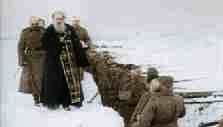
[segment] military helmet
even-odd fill
[[[156,78],[158,78],[159,74],[157,69],[153,67],[149,68],[148,67],[147,74],[147,82],[150,83],[151,81],[152,80]]]

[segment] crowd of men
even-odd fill
[[[38,17],[31,17],[30,22],[30,26],[22,30],[18,46],[18,64],[23,68],[20,82],[19,91],[25,93],[32,93],[34,104],[39,107],[41,103],[50,109],[57,109],[61,105],[63,106],[64,110],[69,111],[71,105],[78,107],[81,107],[84,99],[81,83],[83,79],[83,73],[89,65],[89,62],[87,58],[86,51],[92,46],[91,40],[86,29],[80,26],[80,17],[73,17],[71,25],[65,23],[66,15],[61,11],[57,11],[52,14],[52,23],[45,29],[45,21]],[[139,101],[132,116],[128,126],[133,127],[178,127],[178,118],[185,116],[184,97],[174,95],[173,90],[173,85],[174,79],[170,76],[159,76],[158,71],[154,68],[149,68],[147,76],[147,92],[145,92]]]
[[[83,77],[83,71],[89,64],[87,59],[86,52],[90,46],[90,37],[89,37],[86,29],[80,26],[80,17],[73,17],[72,24],[70,25],[65,23],[65,19],[66,17],[64,13],[60,11],[57,11],[52,14],[53,23],[46,28],[45,29],[45,21],[38,17],[31,17],[30,21],[30,25],[22,31],[18,45],[18,61],[19,65],[23,68],[20,84],[19,91],[26,93],[31,93],[33,97],[35,105],[39,107],[40,103],[41,103],[51,109],[57,109],[61,104],[65,110],[70,110],[70,105],[73,105],[79,107],[82,105],[83,98],[83,94],[80,83]]]

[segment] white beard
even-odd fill
[[[59,25],[54,23],[53,25],[54,25],[55,30],[59,33],[64,33],[66,28],[64,23],[63,23]]]

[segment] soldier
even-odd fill
[[[44,19],[42,18],[40,18],[39,21],[39,26],[43,27],[44,29],[46,24]]]
[[[42,47],[41,36],[42,36],[44,32],[44,28],[38,25],[39,19],[38,17],[31,17],[30,22],[30,26],[26,28],[22,31],[18,45],[18,62],[19,66],[23,68],[20,83],[19,91],[25,93],[32,93],[35,105],[39,106],[40,101],[39,99],[41,86],[42,74],[42,69],[44,58],[44,52],[41,47]]]
[[[223,127],[223,119],[222,119],[217,122],[219,123],[218,127]]]
[[[157,69],[153,67],[152,67],[148,69],[147,73],[147,77],[146,90],[147,90],[140,98],[139,102],[138,102],[136,107],[132,115],[129,123],[131,124],[132,123],[136,121],[136,119],[137,115],[141,113],[144,108],[144,107],[148,101],[150,97],[150,91],[149,93],[150,86],[150,82],[154,79],[159,77],[159,74]]]
[[[185,110],[183,98],[180,96],[174,96],[173,93],[173,78],[169,76],[160,76],[159,78],[155,79],[152,80],[150,84],[150,97],[147,102],[143,109],[136,117],[136,121],[135,121],[129,126],[134,127],[178,127],[178,118],[183,117],[185,114]]]
[[[83,47],[85,48],[89,48],[93,45],[91,45],[91,40],[88,33],[87,29],[83,28],[85,27],[80,26],[80,17],[74,16],[72,19],[72,25],[75,29],[78,36],[81,42]]]
[[[85,27],[80,26],[80,17],[75,16],[73,17],[72,18],[72,25],[74,28],[79,38],[83,48],[86,50],[90,48],[91,46],[92,48],[91,40],[88,33],[87,29],[83,28]],[[83,80],[84,70],[84,68],[80,68],[81,76],[81,80]],[[85,71],[91,72],[91,68],[89,67],[85,69],[87,70]]]

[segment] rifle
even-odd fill
[[[172,81],[175,83],[188,82],[192,81],[199,80],[207,78],[208,77],[198,77],[200,78],[196,78],[186,79],[178,80]]]
[[[96,92],[93,97],[92,97],[86,102],[88,103],[92,103],[96,98],[99,94],[99,92]]]
[[[213,101],[194,101],[188,102],[184,102],[184,104],[207,104],[218,103],[223,102],[223,100],[215,100]]]
[[[207,122],[205,123],[203,122],[198,125],[198,127],[206,127],[213,126],[219,124],[219,122],[218,121],[214,121],[212,122]]]

